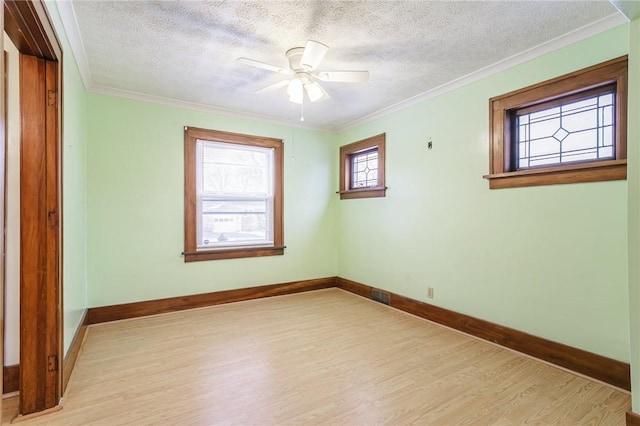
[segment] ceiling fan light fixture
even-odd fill
[[[300,79],[296,78],[291,80],[287,88],[287,94],[288,92],[290,102],[302,104],[304,95],[304,90],[303,83]]]
[[[313,102],[317,101],[323,98],[324,94],[324,93],[319,84],[315,82],[312,81],[305,84],[304,86],[307,92],[310,101]]]

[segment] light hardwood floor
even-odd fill
[[[68,387],[63,410],[20,423],[24,425],[192,425],[237,424],[250,425],[317,424],[372,425],[376,424],[467,425],[575,424],[586,425],[624,425],[624,414],[631,404],[628,394],[376,303],[334,288],[100,325],[91,326]],[[3,424],[8,423],[16,412],[16,398],[4,401]]]

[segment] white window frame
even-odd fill
[[[274,149],[221,142],[197,139],[196,144],[196,203],[197,225],[196,229],[197,241],[197,251],[226,249],[233,247],[243,247],[274,246],[274,223],[273,219],[274,201]],[[267,154],[266,173],[268,177],[268,187],[265,195],[254,195],[205,193],[203,181],[203,153],[205,145],[215,146],[224,149],[250,151],[255,151]],[[207,201],[216,201],[214,200],[235,201],[264,201],[266,205],[265,213],[266,233],[266,239],[241,242],[219,242],[208,245],[203,244],[203,203]]]

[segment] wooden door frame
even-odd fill
[[[38,345],[36,350],[32,352],[21,351],[20,358],[21,385],[42,386],[37,369],[55,368],[55,385],[38,392],[21,392],[20,415],[26,415],[58,408],[62,393],[62,379],[63,349],[62,294],[62,156],[61,152],[62,126],[62,49],[44,2],[40,0],[5,0],[2,19],[3,28],[20,53],[51,61],[55,70],[56,88],[57,94],[54,94],[55,111],[46,114],[54,117],[55,129],[46,149],[53,149],[55,159],[51,164],[47,163],[46,173],[49,177],[47,187],[53,189],[54,198],[47,200],[48,220],[48,234],[53,235],[54,246],[47,244],[46,250],[47,264],[54,266],[55,273],[48,278],[44,306],[55,310],[55,322],[52,328],[56,330],[55,335],[44,336],[56,349],[54,355],[49,352],[46,345]],[[38,323],[42,314],[42,305],[36,309],[21,303],[20,326],[22,332],[28,323]],[[0,151],[4,151],[6,143],[4,131],[0,131]],[[0,130],[6,127],[4,112],[0,116]],[[4,74],[0,78],[0,87],[4,87]],[[21,292],[34,290],[21,288]],[[42,363],[50,363],[49,368]]]
[[[0,40],[0,48],[2,52],[0,56],[0,155],[2,158],[0,162],[2,183],[0,186],[0,199],[2,204],[0,207],[0,214],[2,214],[2,232],[0,232],[0,242],[3,252],[0,260],[1,264],[0,287],[0,330],[1,334],[0,343],[0,361],[3,373],[3,380],[0,380],[0,395],[4,395],[4,376],[5,320],[5,310],[4,308],[5,300],[6,254],[6,242],[5,238],[6,230],[6,163],[6,149],[7,143],[5,105],[6,107],[6,81],[5,66],[6,56],[4,52],[4,35]],[[0,23],[4,23],[4,8],[0,8]],[[0,400],[0,410],[2,407],[1,398]]]

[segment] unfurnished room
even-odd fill
[[[0,92],[1,213],[2,424],[47,425],[640,425],[640,1],[608,0],[444,0],[185,0],[13,0],[4,2]]]

